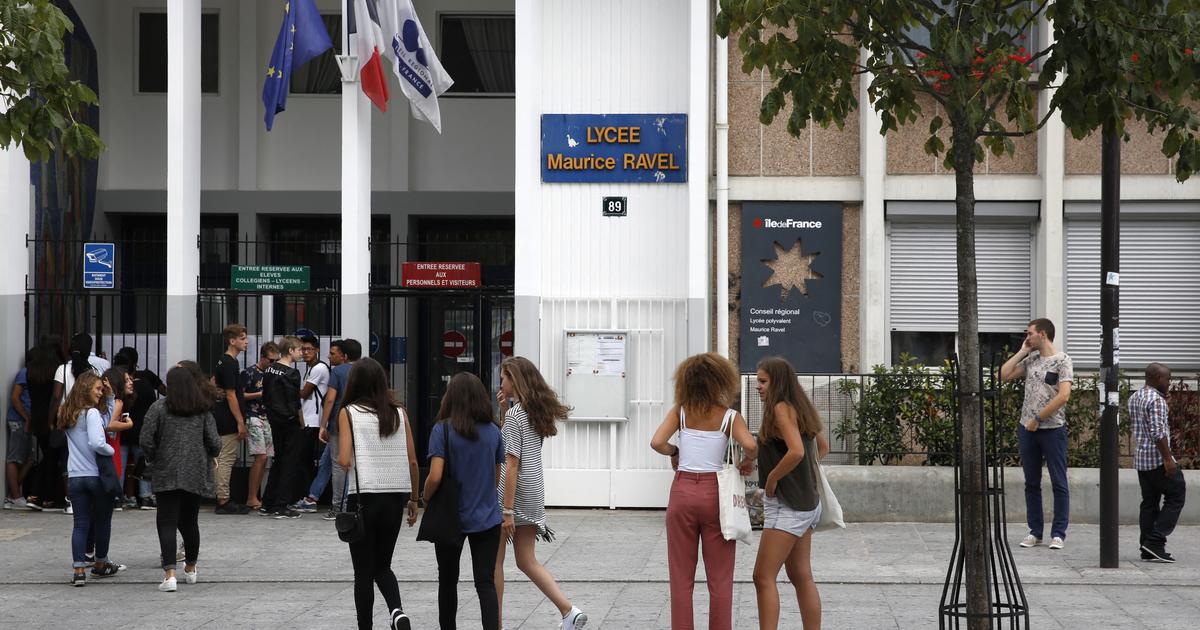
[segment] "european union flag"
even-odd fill
[[[285,110],[291,74],[294,67],[302,65],[334,46],[313,0],[291,0],[285,3],[285,16],[267,69],[262,98],[265,108],[265,128],[270,131],[276,114]]]

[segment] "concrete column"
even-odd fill
[[[516,199],[523,200],[515,207],[515,231],[522,236],[520,246],[515,249],[514,273],[514,354],[528,358],[536,364],[540,364],[541,310],[543,253],[542,248],[542,212],[538,144],[534,139],[540,137],[540,121],[542,93],[540,47],[542,27],[538,0],[515,0],[515,64],[520,69],[515,78],[515,136],[514,191]]]
[[[168,60],[167,124],[167,314],[166,357],[168,365],[196,357],[198,337],[197,314],[197,287],[199,268],[199,248],[201,165],[201,114],[200,47],[201,0],[168,0],[167,10]]]
[[[238,190],[256,190],[258,186],[258,146],[260,135],[264,129],[262,119],[263,109],[260,83],[261,65],[249,61],[261,59],[258,43],[258,2],[240,2],[237,7],[238,57],[241,61],[238,65]],[[244,232],[239,224],[239,232]]]
[[[690,12],[689,58],[694,67],[689,72],[688,138],[688,195],[687,260],[681,261],[688,267],[688,327],[687,342],[688,354],[704,352],[710,348],[710,296],[712,260],[710,246],[708,178],[709,171],[710,105],[710,51],[713,38],[708,2],[692,2]],[[727,334],[726,330],[717,334]]]
[[[26,278],[30,272],[30,256],[25,240],[31,229],[32,188],[30,184],[30,165],[19,146],[15,145],[8,149],[0,149],[0,220],[4,226],[0,243],[0,265],[4,272],[0,274],[0,376],[4,394],[0,409],[6,418],[10,402],[8,395],[13,378],[23,364],[26,347],[25,314],[24,306]],[[7,430],[0,437],[0,449],[6,449]]]
[[[369,288],[370,254],[369,248],[371,205],[371,104],[362,91],[356,73],[343,76],[342,110],[341,205],[341,337],[358,339],[363,344],[365,356],[369,339]],[[343,18],[343,42],[347,22]]]
[[[886,251],[884,183],[886,176],[886,138],[880,134],[882,119],[870,104],[868,89],[874,75],[867,74],[860,77],[859,95],[860,111],[860,169],[863,187],[863,198],[860,223],[860,358],[859,371],[868,373],[875,364],[888,364],[888,333],[886,311]]]
[[[1059,112],[1054,112],[1039,132],[1038,141],[1041,194],[1040,220],[1037,226],[1035,280],[1035,317],[1047,317],[1054,322],[1059,333],[1055,341],[1057,347],[1066,348],[1065,295],[1064,187],[1065,169],[1065,126]],[[1052,91],[1041,91],[1038,107],[1039,121],[1048,112]],[[1054,30],[1051,22],[1043,20],[1040,30],[1045,40],[1042,47],[1053,44]]]

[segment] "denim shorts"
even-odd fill
[[[764,496],[764,529],[775,529],[787,532],[800,538],[810,529],[815,528],[820,518],[821,512],[821,506],[819,502],[814,510],[806,511],[794,510],[775,498]]]
[[[7,421],[7,428],[8,432],[7,437],[6,462],[22,463],[28,458],[31,452],[31,438],[30,434],[25,432],[24,427],[24,421],[10,421]]]

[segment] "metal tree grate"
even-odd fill
[[[981,405],[981,419],[990,414],[995,421],[990,423],[994,428],[990,437],[986,432],[987,422],[980,422],[981,438],[985,446],[981,465],[985,488],[964,488],[960,466],[955,466],[955,540],[939,607],[939,628],[956,630],[969,626],[969,621],[980,614],[968,613],[966,583],[966,551],[963,532],[963,501],[966,497],[984,495],[986,506],[984,520],[988,534],[987,561],[989,583],[987,611],[981,615],[987,618],[989,629],[1028,630],[1030,626],[1028,604],[1008,541],[1005,499],[1005,483],[1000,458],[995,455],[1000,432],[1007,426],[1001,417],[998,390],[999,376],[997,366],[992,366],[989,382],[993,387],[985,390],[981,379],[981,396],[976,404]],[[962,451],[961,438],[957,438],[955,449],[957,462],[961,463]],[[962,422],[961,401],[955,411],[959,426]],[[986,448],[990,439],[992,448]]]

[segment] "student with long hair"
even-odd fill
[[[418,505],[410,493],[419,474],[411,427],[406,414],[388,388],[387,377],[381,365],[372,358],[356,361],[350,373],[349,383],[338,419],[340,437],[338,459],[340,465],[349,470],[347,481],[348,510],[362,508],[364,533],[361,540],[349,544],[354,573],[354,597],[359,629],[371,629],[375,584],[380,589],[390,612],[393,630],[410,630],[411,624],[404,612],[396,578],[390,567],[397,538],[404,521],[411,527],[416,521]]]
[[[544,439],[557,434],[556,421],[566,419],[571,409],[561,402],[531,361],[519,356],[505,359],[501,364],[501,386],[496,398],[504,418],[503,427],[506,461],[501,470],[498,492],[501,496],[502,516],[502,539],[512,540],[517,566],[559,610],[562,630],[572,630],[585,627],[588,617],[570,602],[559,587],[551,573],[537,560],[535,549],[536,539],[553,540],[553,532],[547,526],[544,502],[544,484],[541,452]],[[502,619],[505,545],[500,544],[495,571],[495,582]]]
[[[114,450],[105,441],[105,429],[100,411],[104,390],[100,378],[90,371],[85,370],[76,377],[66,400],[58,409],[57,428],[65,432],[68,446],[68,488],[73,507],[72,555],[74,572],[71,584],[83,587],[86,583],[85,569],[88,563],[86,556],[90,531],[95,537],[95,561],[91,572],[94,577],[110,577],[125,567],[109,561],[108,556],[113,508],[113,500],[102,486],[96,455],[112,456]]]
[[[499,630],[498,602],[494,580],[495,564],[500,543],[501,515],[496,488],[505,454],[500,429],[494,422],[490,398],[481,381],[473,374],[462,372],[452,377],[444,394],[429,443],[430,468],[424,486],[423,497],[427,501],[436,494],[446,473],[460,484],[459,511],[461,529],[471,549],[471,561],[476,592],[479,599],[484,630]],[[456,544],[435,544],[439,584],[438,604],[440,629],[456,630],[457,592],[462,543]],[[448,472],[446,468],[447,457],[450,461]]]
[[[828,453],[829,447],[820,416],[797,380],[794,368],[783,358],[769,356],[758,363],[757,370],[757,390],[763,402],[763,418],[759,436],[760,446],[758,461],[760,485],[764,490],[764,524],[753,575],[757,598],[760,630],[774,630],[779,626],[780,602],[776,581],[780,568],[784,567],[795,592],[805,630],[819,630],[821,623],[821,601],[811,570],[811,535],[821,515],[818,461]]]
[[[112,367],[105,371],[101,378],[105,388],[105,402],[102,413],[106,426],[106,438],[109,444],[114,450],[114,463],[118,479],[124,488],[125,467],[122,459],[121,434],[134,426],[128,411],[134,402],[133,382],[127,371],[120,367]]]
[[[113,358],[113,365],[125,368],[132,378],[133,390],[133,400],[126,408],[134,425],[122,436],[121,456],[124,463],[128,468],[125,477],[125,508],[154,509],[156,504],[151,494],[151,487],[148,479],[142,479],[140,473],[144,472],[145,462],[140,449],[140,431],[149,408],[161,395],[165,395],[166,388],[159,376],[150,370],[138,369],[139,355],[135,348],[126,346],[120,349]]]
[[[167,560],[176,558],[176,530],[182,535],[185,554],[184,578],[187,584],[195,584],[197,580],[197,562],[200,540],[198,517],[201,496],[213,496],[214,490],[210,472],[211,462],[221,451],[221,441],[212,413],[215,401],[214,391],[200,387],[208,379],[198,380],[189,367],[177,366],[167,372],[167,396],[154,403],[148,411],[140,438],[140,445],[147,459],[151,461],[151,484],[158,503],[156,521],[164,573],[164,578],[158,589],[164,592],[175,592],[177,587],[176,562]]]
[[[723,469],[730,438],[743,448],[744,458],[737,464],[746,472],[757,452],[757,446],[744,418],[729,406],[738,392],[738,373],[730,361],[717,353],[704,353],[685,359],[675,370],[675,403],[651,439],[651,449],[669,457],[676,471],[669,498],[666,520],[672,630],[694,629],[693,596],[699,544],[703,551],[709,597],[709,630],[729,630],[732,626],[733,575],[737,541],[724,539],[721,530],[717,473]],[[678,446],[668,442],[675,434],[679,433]]]

